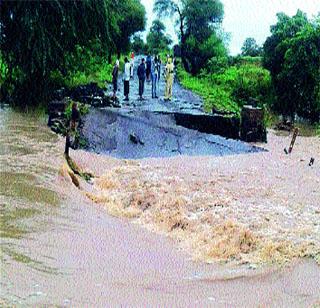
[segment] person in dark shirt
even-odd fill
[[[148,55],[146,61],[146,77],[148,82],[150,82],[151,79],[150,78],[151,73],[152,59],[150,55]]]
[[[159,82],[160,81],[161,69],[161,59],[159,55],[157,57],[156,55],[155,61],[157,73],[158,79],[157,81]]]
[[[78,109],[77,103],[73,101],[71,113],[71,117],[70,126],[71,130],[75,130],[77,127],[77,123],[81,122],[80,121],[80,113]]]
[[[78,147],[79,137],[78,139],[77,133],[78,127],[80,124],[81,119],[79,110],[76,102],[73,102],[72,105],[71,112],[71,116],[69,121],[69,128],[67,128],[66,133],[65,154],[68,158],[69,154],[69,147],[74,148],[74,149]]]
[[[143,100],[144,86],[145,81],[146,77],[146,71],[145,60],[146,59],[142,58],[141,62],[138,68],[137,73],[139,81],[139,92],[140,100]]]

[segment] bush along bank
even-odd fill
[[[224,65],[211,65],[211,61],[206,69],[201,71],[199,75],[194,76],[188,74],[180,65],[177,70],[179,80],[184,87],[196,93],[204,99],[204,111],[215,114],[219,114],[239,120],[240,126],[240,139],[249,142],[267,142],[266,128],[269,118],[268,108],[273,100],[273,91],[269,72],[261,67],[261,58],[257,57],[248,59],[248,57],[242,58],[236,58],[232,58],[229,62],[225,61]]]
[[[87,143],[87,142],[81,133],[83,122],[82,118],[89,112],[89,105],[80,103],[77,103],[77,108],[79,112],[79,120],[77,128],[78,129],[72,130],[69,129],[70,125],[72,110],[72,106],[75,102],[69,98],[65,98],[60,101],[53,101],[49,106],[49,117],[48,124],[52,131],[65,137],[69,134],[71,138],[71,143],[70,145],[72,149],[85,148]]]
[[[69,125],[71,114],[72,103],[77,103],[78,108],[80,115],[80,122],[74,138],[73,148],[85,148],[86,144],[85,140],[81,136],[81,131],[83,122],[81,118],[89,112],[90,107],[107,107],[120,108],[119,100],[114,101],[111,96],[107,95],[105,90],[99,87],[97,83],[91,83],[86,85],[81,85],[70,90],[64,88],[54,91],[51,102],[49,103],[48,110],[48,124],[53,131],[64,136],[66,135]]]
[[[178,68],[178,79],[184,87],[193,91],[203,98],[204,102],[204,107],[207,112],[216,111],[235,114],[239,117],[243,106],[253,99],[259,107],[267,107],[273,99],[273,94],[270,73],[255,62],[243,61],[239,61],[237,64],[227,67],[220,72],[215,73],[203,70],[198,76],[193,76],[189,74],[180,66]]]

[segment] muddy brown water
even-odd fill
[[[309,306],[318,302],[320,298],[319,282],[320,272],[319,267],[311,260],[301,260],[283,269],[269,268],[254,270],[247,266],[235,267],[224,265],[211,265],[193,262],[185,253],[177,250],[174,242],[149,232],[128,221],[109,217],[104,209],[89,202],[70,182],[59,176],[59,169],[63,163],[63,141],[46,127],[46,119],[19,113],[6,108],[0,110],[0,182],[1,262],[0,305],[24,307],[41,306],[82,307],[133,306],[212,306],[216,307],[235,306]]]

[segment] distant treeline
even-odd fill
[[[251,97],[259,100],[261,104],[286,118],[294,119],[296,115],[314,122],[320,122],[320,17],[309,20],[306,14],[299,10],[295,16],[290,17],[282,13],[277,14],[278,22],[271,27],[271,35],[262,46],[258,46],[253,38],[247,38],[242,48],[242,55],[238,57],[229,57],[226,45],[228,38],[220,26],[223,16],[223,7],[219,0],[204,1],[196,7],[195,0],[186,0],[178,4],[171,0],[156,0],[154,10],[160,14],[170,14],[176,17],[180,36],[181,58],[184,70],[191,75],[189,76],[180,71],[180,79],[187,87],[202,94],[205,99],[207,108],[215,107],[237,111]]]

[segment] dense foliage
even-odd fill
[[[239,64],[231,66],[218,73],[209,73],[205,70],[197,77],[190,75],[181,68],[178,71],[179,80],[185,87],[194,91],[204,99],[205,103],[205,108],[209,111],[214,108],[214,109],[225,112],[233,112],[239,115],[242,106],[251,98],[257,99],[261,106],[269,104],[272,99],[272,89],[270,73],[265,69],[253,63],[238,62]]]
[[[290,116],[292,119],[296,115],[315,121],[319,121],[320,115],[320,25],[319,21],[311,22],[303,12],[299,11],[295,16],[290,17],[282,13],[277,15],[278,19],[277,24],[271,27],[271,31],[272,35],[267,39],[264,45],[264,66],[270,70],[276,94],[276,99],[273,105],[274,110],[280,113],[285,117]]]
[[[98,1],[92,0],[80,1],[72,0],[66,1],[58,0],[50,1],[0,1],[0,23],[1,27],[0,46],[3,58],[8,68],[5,85],[1,86],[9,91],[15,90],[12,94],[21,105],[34,104],[45,100],[51,86],[50,77],[54,72],[66,76],[74,53],[80,48],[91,50],[92,42],[100,48],[94,48],[95,55],[111,60],[111,55],[124,51],[129,47],[130,36],[137,31],[145,29],[145,10],[139,0],[104,0]]]
[[[218,34],[217,28],[222,21],[224,13],[223,6],[220,0],[205,0],[201,1],[195,0],[182,0],[178,1],[170,0],[155,0],[154,11],[160,16],[165,15],[176,16],[179,29],[179,33],[181,52],[181,58],[185,69],[194,75],[198,74],[201,69],[205,67],[211,58],[217,57],[217,52],[220,52],[224,48],[223,41]]]
[[[111,82],[113,65],[108,62],[106,57],[103,53],[99,52],[100,48],[99,42],[95,41],[91,41],[91,45],[90,48],[85,48],[77,44],[74,51],[65,54],[65,65],[63,70],[53,70],[50,75],[50,81],[54,83],[58,87],[63,87],[72,88],[77,86],[95,82],[101,87],[105,87],[105,81]],[[111,62],[115,62],[115,56],[113,56]]]
[[[158,20],[154,20],[147,36],[147,44],[148,52],[153,54],[157,54],[164,51],[169,51],[169,46],[171,45],[172,41],[165,33],[165,26],[161,21],[157,19]]]

